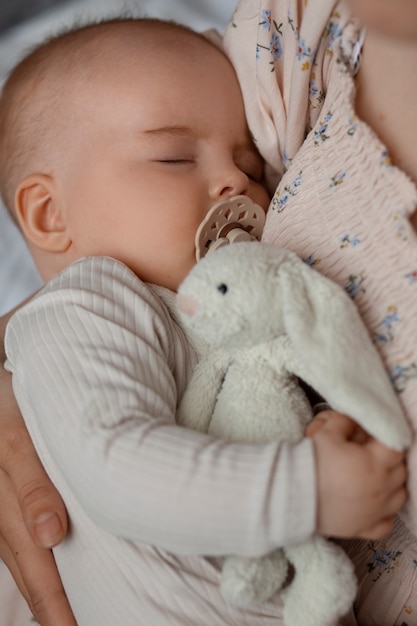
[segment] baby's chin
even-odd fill
[[[196,264],[195,256],[190,260],[182,265],[181,270],[177,273],[175,277],[173,275],[173,280],[168,282],[170,282],[170,286],[167,285],[165,286],[175,292],[177,292],[180,286],[190,272]]]
[[[148,276],[147,280],[144,276],[138,276],[144,281],[170,290],[171,291],[176,293],[180,286],[194,266],[195,266],[196,262],[195,258],[194,258],[188,262],[184,263],[175,271],[161,271],[152,276]]]

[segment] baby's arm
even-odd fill
[[[172,369],[188,367],[176,354],[176,338],[167,329],[160,303],[150,296],[143,307],[128,297],[129,289],[121,283],[122,293],[101,295],[67,290],[42,295],[14,318],[8,331],[10,354],[15,362],[14,387],[36,413],[29,421],[31,434],[47,470],[67,500],[71,517],[70,501],[75,497],[93,521],[108,532],[180,553],[221,555],[232,552],[251,555],[267,552],[286,540],[304,539],[314,531],[315,513],[314,462],[311,442],[306,441],[295,449],[289,447],[230,444],[177,425],[174,419],[178,397]],[[141,329],[145,320],[151,325],[151,333]],[[288,488],[289,475],[298,498]]]
[[[2,366],[5,358],[3,342],[5,327],[10,315],[6,315],[0,318],[0,525],[0,555],[10,571],[36,619],[44,626],[75,626],[75,622],[70,611],[52,554],[42,546],[50,547],[62,540],[66,532],[67,520],[63,502],[47,476],[37,456],[20,414],[13,395],[10,375]]]
[[[26,394],[37,416],[30,420],[32,434],[48,470],[62,493],[72,499],[74,495],[90,517],[109,532],[180,553],[221,555],[229,553],[257,556],[286,543],[307,539],[316,529],[316,500],[322,488],[316,494],[313,440],[304,440],[296,446],[285,444],[250,445],[229,443],[179,426],[175,423],[177,396],[173,371],[187,364],[178,360],[175,335],[169,332],[160,303],[144,292],[145,307],[139,306],[137,298],[129,298],[129,286],[122,280],[118,294],[118,268],[110,263],[111,289],[107,294],[75,290],[76,276],[72,276],[72,291],[62,289],[39,298],[12,323],[8,339],[13,357],[17,359],[15,384],[24,399]],[[351,445],[346,434],[330,431],[320,449],[319,459],[328,454],[328,468],[338,464],[338,452],[343,453],[345,472],[354,471],[354,459],[349,463]],[[364,526],[361,497],[364,493],[362,483],[353,483],[352,492],[358,496],[342,529],[348,537]],[[327,515],[325,530],[332,534],[341,534],[339,520]],[[331,506],[337,509],[342,506],[345,495],[340,489],[333,494]],[[95,275],[87,265],[100,263],[97,259],[82,263],[82,280]],[[374,516],[385,518],[392,510],[378,510]],[[148,320],[152,332],[141,330],[144,320]],[[107,282],[95,279],[92,288]]]
[[[306,434],[313,439],[316,455],[317,475],[318,509],[317,530],[322,535],[353,536],[368,538],[379,538],[389,533],[393,526],[393,516],[404,504],[406,497],[405,485],[406,475],[404,455],[389,449],[370,437],[362,428],[349,418],[333,411],[328,410],[319,413],[307,428]]]

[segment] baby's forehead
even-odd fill
[[[67,32],[52,38],[37,48],[22,61],[13,72],[9,87],[10,94],[20,111],[23,102],[27,102],[22,109],[39,107],[39,116],[42,109],[51,111],[73,108],[77,101],[77,97],[84,92],[85,99],[95,86],[103,86],[108,90],[112,82],[122,85],[126,77],[132,78],[132,67],[136,73],[135,77],[146,76],[152,68],[155,72],[163,70],[161,64],[172,66],[179,55],[183,56],[185,64],[187,55],[194,55],[195,46],[199,47],[198,56],[203,62],[204,52],[203,48],[214,50],[216,48],[199,34],[180,25],[160,21],[147,20],[118,20],[91,25]]]
[[[209,54],[223,55],[214,45],[201,35],[181,25],[152,19],[116,20],[89,25],[57,35],[39,46],[16,66],[5,86],[7,97],[3,98],[3,103],[11,102],[9,108],[21,112],[21,119],[42,120],[43,124],[52,125],[54,109],[58,115],[64,110],[78,109],[77,103],[84,105],[95,88],[101,87],[104,98],[110,89],[117,90],[117,86],[124,90],[128,89],[129,81],[147,77],[152,71],[157,75],[162,74],[164,69],[169,81],[169,71],[179,60],[184,70],[190,58],[199,58],[199,63],[204,64],[205,50]]]
[[[162,51],[164,59],[168,61],[172,53],[193,49],[191,47],[214,48],[203,36],[180,25],[150,20],[137,20],[124,22],[106,23],[80,30],[57,39],[56,43],[58,60],[68,58],[71,67],[78,71],[89,65],[96,67],[105,64],[118,57],[129,59],[134,59],[136,63],[140,58],[148,58]]]
[[[163,51],[165,60],[169,60],[171,54],[176,51],[191,50],[194,46],[214,47],[201,35],[179,24],[150,19],[117,19],[97,24],[93,24],[74,29],[52,37],[40,45],[19,64],[12,73],[14,86],[27,85],[31,88],[42,87],[50,79],[57,81],[75,81],[83,76],[94,77],[94,72],[116,60],[127,63],[158,57],[158,52]]]

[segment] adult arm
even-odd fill
[[[1,365],[0,370],[0,498],[2,504],[0,508],[0,555],[8,568],[37,621],[44,626],[76,626],[68,605],[50,548],[60,542],[64,537],[67,530],[67,518],[63,502],[45,472],[38,458],[17,406],[12,390],[10,374]],[[0,317],[0,363],[4,363],[4,335],[7,322],[11,314]]]
[[[413,180],[417,183],[417,158],[415,148],[417,129],[415,117],[415,109],[417,105],[417,88],[416,81],[411,79],[417,72],[417,5],[415,0],[400,0],[396,3],[385,0],[369,0],[365,2],[358,0],[348,0],[354,13],[367,30],[363,51],[361,68],[358,75],[357,109],[359,114],[378,134],[387,147],[394,163],[410,175]]]

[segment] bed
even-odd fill
[[[13,4],[13,11],[8,6],[0,7],[0,85],[10,69],[15,64],[25,51],[49,34],[74,22],[74,20],[113,15],[127,10],[138,16],[152,16],[179,21],[199,30],[215,27],[221,32],[231,16],[236,0],[153,0],[36,0],[20,0]],[[0,201],[0,315],[8,311],[42,285],[41,280],[32,262],[24,242],[18,230],[9,217],[5,208]],[[33,625],[33,620],[25,603],[21,598],[4,564],[0,560],[0,626],[26,626]]]

